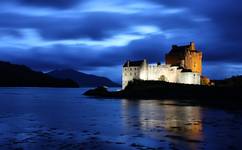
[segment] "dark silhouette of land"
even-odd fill
[[[58,79],[45,74],[41,72],[37,72],[32,70],[26,66],[22,65],[10,64],[12,63],[0,61],[0,86],[3,87],[79,87],[78,84],[73,81],[69,79],[64,80],[62,79]]]
[[[74,81],[79,84],[80,87],[93,87],[102,86],[114,87],[118,87],[122,86],[118,84],[105,77],[95,76],[96,75],[87,74],[71,69],[64,69],[62,70],[55,70],[48,73],[47,74],[53,77],[61,79],[70,79]]]
[[[130,81],[127,87],[123,90],[119,91],[113,91],[109,92],[105,87],[101,87],[87,91],[83,95],[99,97],[116,98],[139,99],[165,99],[184,100],[188,100],[193,103],[208,105],[224,105],[222,106],[231,105],[242,107],[242,86],[238,84],[240,82],[237,82],[237,86],[222,86],[222,84],[217,86],[193,85],[170,83],[162,81],[149,81],[135,80],[131,82]],[[242,79],[240,76],[238,79]]]
[[[217,87],[242,87],[242,76],[232,76],[234,77],[223,79],[225,80],[214,80],[211,82],[214,82]]]

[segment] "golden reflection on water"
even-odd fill
[[[128,100],[123,100],[122,102],[123,112],[122,112],[124,120],[123,119],[124,126],[127,130],[131,130],[133,126],[134,127],[138,127],[140,131],[146,135],[150,136],[157,139],[163,139],[168,136],[173,135],[170,137],[182,137],[180,142],[199,141],[203,140],[202,133],[203,129],[202,122],[202,118],[201,107],[193,106],[186,106],[180,105],[174,101],[168,100],[161,101],[157,100],[140,100],[136,101]],[[191,142],[190,149],[196,149]],[[171,139],[169,140],[177,141],[177,139]]]

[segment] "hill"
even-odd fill
[[[115,87],[119,87],[120,85],[116,83],[105,77],[95,76],[96,75],[87,74],[71,69],[64,69],[62,70],[55,70],[48,73],[47,74],[53,77],[61,79],[70,79],[74,81],[79,84],[80,87],[91,87],[102,86]]]
[[[45,74],[41,72],[37,72],[32,70],[26,66],[22,65],[12,64],[8,62],[6,62],[0,61],[0,86],[3,87],[78,87],[78,84],[71,80],[63,80],[52,77]]]
[[[242,77],[241,75],[239,76],[233,76],[233,77],[221,80],[215,80],[213,81],[217,87],[242,87]]]

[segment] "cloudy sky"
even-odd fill
[[[242,74],[242,1],[239,0],[139,0],[28,0],[0,0],[0,60],[9,61],[13,63],[29,65],[32,69],[46,71],[54,69],[67,68],[72,68],[80,70],[84,72],[107,76],[116,81],[121,81],[121,65],[128,59],[141,59],[146,58],[151,62],[164,61],[164,54],[168,52],[172,44],[187,44],[191,41],[195,41],[197,48],[203,51],[204,55],[203,73],[211,78],[221,78],[233,75]]]

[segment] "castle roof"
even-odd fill
[[[128,67],[128,66],[132,67],[141,66],[144,62],[144,60],[140,60],[136,61],[128,61],[122,66],[124,67]]]
[[[185,53],[190,47],[190,45],[186,45],[182,46],[173,45],[171,50],[170,53]]]
[[[178,46],[176,45],[172,45],[172,48],[170,52],[168,53],[171,54],[175,54],[175,55],[179,54],[183,54],[188,51],[198,52],[195,47],[195,44],[196,43],[192,42],[188,45]]]

